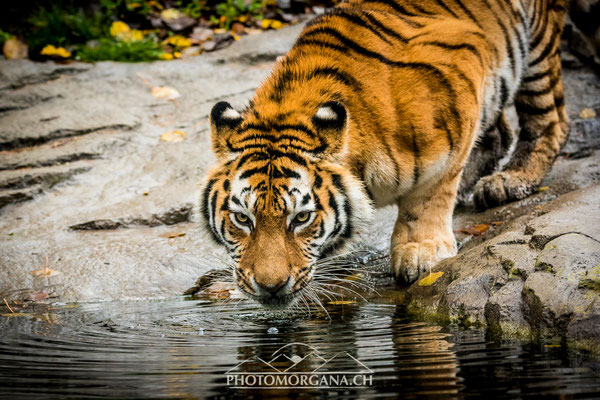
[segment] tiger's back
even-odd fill
[[[236,198],[258,227],[259,215],[271,216],[292,207],[293,185],[301,185],[314,204],[315,222],[321,213],[321,226],[314,229],[313,244],[309,237],[297,246],[311,248],[289,265],[314,265],[325,249],[342,248],[341,243],[311,246],[327,235],[326,215],[335,217],[330,229],[355,233],[352,223],[368,219],[372,206],[397,204],[399,212],[392,239],[392,270],[399,281],[410,282],[440,259],[456,254],[456,245],[450,224],[461,175],[470,153],[476,171],[493,171],[511,143],[503,113],[514,101],[522,128],[514,155],[505,170],[478,181],[473,198],[478,206],[487,207],[524,197],[537,186],[567,137],[567,121],[562,98],[558,44],[565,10],[563,1],[483,0],[476,5],[455,0],[404,1],[386,0],[347,1],[308,24],[289,53],[277,66],[241,116],[222,103],[212,115],[214,149],[223,161],[217,172],[231,181],[245,175],[246,203]],[[215,232],[218,214],[205,199],[216,198],[226,203],[235,195],[223,187],[215,198],[216,183],[203,189],[204,215],[217,237],[227,236],[227,226]],[[246,245],[235,247],[239,261],[252,245],[254,231],[249,229]],[[250,276],[257,275],[256,261],[239,262]],[[246,196],[260,185],[264,200],[260,204]],[[280,277],[266,280],[278,281],[298,273],[282,267]],[[468,173],[461,184],[468,187],[476,182]],[[263,177],[248,186],[254,172]],[[490,156],[489,143],[501,149]],[[316,185],[318,177],[327,181],[325,188]]]

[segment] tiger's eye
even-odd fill
[[[235,213],[235,217],[238,222],[242,224],[247,224],[249,220],[248,216],[244,215],[246,214],[239,213]]]
[[[310,214],[307,212],[301,212],[297,214],[295,218],[295,221],[299,223],[303,223],[307,221],[309,218]]]

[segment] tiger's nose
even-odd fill
[[[274,283],[267,283],[256,280],[257,285],[264,290],[269,293],[273,296],[277,294],[284,286],[286,286],[290,278],[289,276],[288,279],[284,281],[285,280],[280,280]]]

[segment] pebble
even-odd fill
[[[273,327],[272,327],[267,330],[267,333],[272,334],[277,334],[279,332],[277,328]]]

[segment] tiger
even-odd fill
[[[396,204],[398,212],[390,242],[391,274],[399,286],[410,285],[439,262],[458,253],[451,222],[459,186],[473,186],[474,206],[484,210],[529,196],[540,183],[569,135],[563,94],[559,44],[568,3],[564,0],[347,0],[307,23],[289,52],[279,60],[247,106],[239,111],[221,100],[209,113],[212,147],[218,161],[201,185],[199,204],[200,223],[231,257],[234,280],[242,293],[266,306],[283,307],[297,300],[318,271],[319,261],[343,254],[368,229],[376,208]],[[506,112],[515,105],[520,127],[509,162],[497,172],[498,159],[508,153],[512,138]],[[483,171],[488,176],[463,175],[468,159],[470,171]]]

